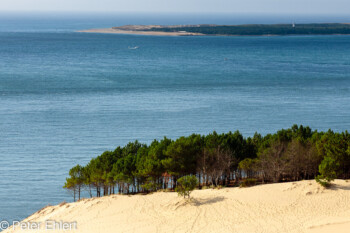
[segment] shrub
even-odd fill
[[[319,166],[319,171],[320,175],[316,176],[315,180],[322,186],[324,187],[328,187],[330,186],[330,182],[334,180],[336,178],[337,174],[336,172],[339,165],[334,159],[328,156],[326,156],[323,160]]]
[[[322,178],[321,175],[319,175],[315,177],[316,182],[317,182],[322,186],[326,188],[330,186],[331,185],[329,180],[328,182],[327,180]]]
[[[177,186],[175,190],[178,194],[179,196],[183,196],[185,199],[187,195],[187,197],[190,198],[190,193],[194,190],[197,185],[198,182],[196,177],[192,175],[187,175],[189,176],[184,176],[178,179],[177,182]]]
[[[240,187],[250,187],[256,185],[257,181],[258,180],[253,178],[249,178],[247,179],[246,179],[240,183]]]

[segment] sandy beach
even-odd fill
[[[247,188],[225,188],[217,190],[210,189],[193,191],[192,201],[188,202],[175,193],[165,192],[159,192],[147,195],[115,195],[106,197],[87,199],[74,203],[64,203],[60,205],[47,207],[27,218],[24,222],[43,222],[50,220],[69,222],[76,221],[77,229],[69,231],[57,230],[49,232],[82,232],[86,233],[147,232],[221,232],[254,233],[258,232],[265,233],[327,233],[334,232],[341,233],[349,232],[350,222],[350,182],[342,180],[336,180],[332,189],[324,189],[314,181],[304,181],[263,185]],[[10,229],[4,232],[28,232],[28,230]],[[45,232],[45,230],[37,230],[34,232]]]
[[[103,29],[95,29],[81,30],[77,32],[92,33],[98,33],[117,34],[128,34],[141,35],[160,36],[200,36],[204,34],[199,33],[193,33],[182,31],[184,32],[174,32],[146,31],[127,30],[123,30],[111,28],[105,28]]]

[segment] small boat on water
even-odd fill
[[[133,49],[134,50],[139,48],[139,46],[130,47],[129,45],[128,49]]]

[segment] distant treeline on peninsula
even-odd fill
[[[257,133],[252,137],[245,138],[239,131],[219,134],[215,132],[205,135],[194,134],[174,140],[169,139],[165,137],[161,140],[155,140],[149,145],[141,143],[137,141],[128,143],[125,147],[118,147],[113,151],[106,151],[99,156],[93,159],[85,166],[77,165],[70,170],[64,187],[74,193],[80,199],[81,190],[86,190],[91,197],[95,194],[99,196],[117,193],[135,193],[156,191],[160,189],[174,190],[177,184],[177,179],[186,175],[195,175],[199,182],[199,188],[211,186],[237,186],[245,179],[249,179],[259,183],[273,182],[294,181],[305,179],[313,179],[318,175],[323,163],[331,164],[335,177],[346,179],[350,178],[350,135],[347,131],[339,133],[330,130],[326,132],[313,131],[308,127],[294,125],[288,129],[283,129],[273,134],[262,135]]]
[[[316,35],[322,35],[345,34],[350,34],[350,24],[336,23],[323,23],[319,24],[260,24],[238,25],[203,25],[165,26],[161,26],[142,29],[145,31],[172,32],[177,32],[184,31],[192,33],[198,33],[206,35],[242,35],[240,36],[249,35]]]

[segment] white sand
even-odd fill
[[[29,217],[24,221],[43,222],[49,219],[59,221],[77,221],[78,230],[64,232],[104,233],[135,232],[202,232],[269,233],[337,233],[350,232],[350,181],[336,180],[332,189],[323,189],[314,181],[305,181],[286,183],[262,185],[249,188],[227,188],[219,190],[199,190],[192,192],[193,201],[189,203],[185,201],[175,193],[160,192],[148,195],[136,195],[132,196],[118,195],[100,198],[87,199],[80,202],[48,207]],[[28,230],[17,230],[14,232],[28,232]],[[63,232],[65,231],[48,231],[52,232]],[[37,230],[33,232],[45,232]],[[9,230],[5,233],[14,231]]]
[[[95,29],[81,30],[77,32],[93,33],[97,33],[116,34],[128,34],[143,35],[170,36],[199,36],[204,34],[198,33],[194,33],[188,32],[182,31],[184,32],[171,32],[143,31],[124,30],[109,28],[106,28],[102,29]]]

